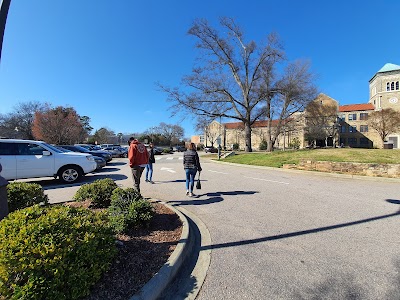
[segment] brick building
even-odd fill
[[[364,103],[345,105],[340,106],[338,101],[324,94],[320,94],[305,111],[294,115],[291,120],[287,122],[278,136],[275,144],[276,148],[285,149],[297,144],[299,148],[304,148],[312,144],[316,146],[342,146],[369,148],[382,148],[383,144],[377,132],[368,126],[368,116],[371,112],[387,108],[392,108],[400,113],[400,66],[387,63],[369,80],[369,101]],[[236,143],[240,149],[244,149],[244,131],[243,124],[239,122],[221,123],[214,121],[205,129],[204,135],[197,137],[197,142],[201,142],[205,145],[220,145],[224,148],[229,149]],[[266,121],[256,121],[252,127],[252,149],[259,149],[262,141],[266,139]],[[389,135],[387,140],[392,143],[394,149],[400,149],[400,131]],[[320,116],[310,111],[318,111],[318,105],[329,109],[321,109]],[[272,128],[277,121],[272,121]]]

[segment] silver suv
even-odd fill
[[[1,174],[6,180],[11,180],[27,178],[48,177],[54,177],[65,183],[73,183],[77,181],[84,175],[95,170],[97,165],[92,155],[88,154],[71,152],[63,152],[53,146],[41,141],[10,139],[0,139],[0,162],[3,168]]]

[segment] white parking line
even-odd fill
[[[176,173],[176,171],[175,171],[171,168],[167,168],[163,167],[159,170],[164,171],[166,171],[172,173]]]
[[[218,172],[220,171],[207,170],[214,173],[225,174],[223,175],[227,175],[230,173]]]
[[[183,157],[179,157],[179,160],[183,160]]]
[[[261,178],[257,178],[245,176],[243,176],[243,177],[251,179],[264,181],[276,183],[283,184],[290,184],[287,182],[283,182],[271,180]]]
[[[171,160],[175,157],[168,157],[165,159],[170,160]]]
[[[155,160],[159,160],[163,157],[155,157]]]

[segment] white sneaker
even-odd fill
[[[196,196],[194,193],[190,192],[189,195],[191,197]]]

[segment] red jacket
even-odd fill
[[[149,159],[149,155],[147,150],[145,146],[141,143],[136,140],[133,140],[130,144],[129,151],[128,149],[128,154],[129,164],[131,168],[135,166],[143,165],[148,164]]]

